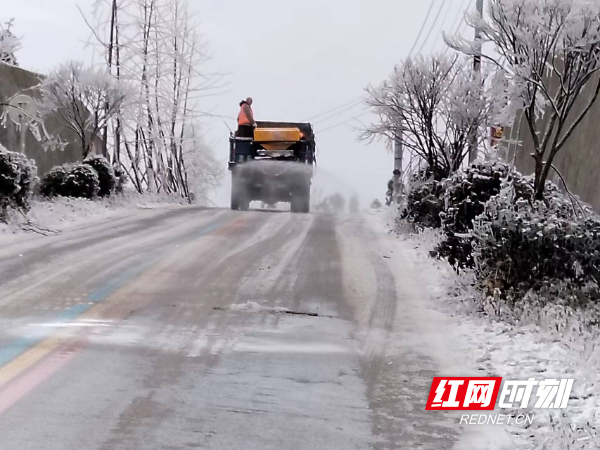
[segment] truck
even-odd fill
[[[310,123],[281,122],[258,121],[254,130],[253,137],[241,137],[231,133],[230,137],[229,168],[232,176],[231,197],[231,209],[244,211],[248,210],[251,201],[261,201],[268,205],[284,202],[288,202],[293,213],[310,213],[310,195],[312,179],[316,165],[316,147],[314,133]]]

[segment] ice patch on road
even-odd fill
[[[317,316],[318,314],[313,312],[307,311],[293,311],[287,308],[281,307],[270,307],[261,305],[254,301],[246,301],[248,302],[237,304],[233,304],[226,307],[215,307],[214,310],[226,310],[240,312],[262,313],[281,314],[304,315],[313,316]]]
[[[240,304],[235,304],[231,305],[225,309],[227,309],[233,311],[238,311],[259,312],[268,309],[260,305],[256,302],[252,301],[250,301]]]

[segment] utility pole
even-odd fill
[[[394,159],[393,182],[393,203],[398,204],[400,203],[400,199],[403,189],[401,177],[403,168],[403,128],[400,123],[397,127],[395,134],[394,151]]]
[[[478,23],[475,28],[475,37],[474,35],[475,51],[473,69],[475,76],[481,75],[482,45],[482,39],[480,27]],[[477,144],[477,130],[474,130],[470,138],[469,163],[476,161],[478,151]],[[483,19],[483,0],[476,0],[476,7],[477,13],[479,20]]]

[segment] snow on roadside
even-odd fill
[[[480,295],[473,289],[468,275],[457,275],[446,262],[431,259],[428,254],[440,236],[435,230],[414,235],[390,233],[397,228],[392,210],[386,210],[370,214],[370,219],[374,225],[389,234],[390,247],[403,254],[431,284],[429,288],[437,293],[433,307],[441,314],[452,321],[460,338],[466,340],[471,351],[470,358],[475,364],[475,370],[469,376],[501,376],[504,380],[551,379],[573,378],[575,381],[567,410],[547,410],[509,411],[496,409],[496,413],[534,413],[535,418],[531,426],[504,426],[514,441],[508,448],[529,450],[588,449],[600,448],[600,442],[596,431],[600,422],[600,371],[600,353],[597,349],[598,335],[582,328],[574,317],[554,321],[551,315],[562,311],[542,311],[532,315],[532,320],[512,325],[483,314],[477,300]],[[485,442],[486,435],[491,431],[497,432],[503,426],[493,425],[482,433],[483,427],[472,425],[465,428],[462,438],[455,448],[460,449],[490,448]],[[457,375],[453,373],[439,373],[448,376]],[[496,443],[494,448],[503,448]]]
[[[124,194],[106,199],[91,200],[80,198],[70,198],[58,197],[51,200],[32,200],[31,205],[31,210],[24,216],[16,211],[11,214],[8,225],[0,223],[0,242],[5,242],[12,238],[24,235],[27,228],[26,224],[31,225],[40,231],[51,234],[62,231],[76,225],[124,213],[133,209],[169,209],[185,207],[187,203],[181,197],[162,194],[147,194],[141,195],[130,191]]]
[[[460,425],[461,411],[425,411],[425,405],[434,376],[484,376],[479,359],[482,353],[477,346],[473,344],[455,316],[439,308],[439,302],[445,291],[443,280],[451,274],[444,266],[428,258],[427,244],[439,238],[435,233],[426,233],[413,240],[398,235],[387,226],[394,223],[386,210],[365,215],[365,219],[375,234],[368,244],[375,247],[396,279],[395,294],[397,305],[392,334],[384,341],[375,346],[387,348],[384,357],[389,365],[382,378],[379,399],[398,397],[403,401],[396,406],[391,403],[386,407],[385,399],[381,402],[384,407],[384,429],[387,416],[391,418],[387,426],[392,434],[383,449],[391,448],[394,439],[400,438],[407,444],[406,448],[447,449],[451,447],[458,450],[500,450],[520,448],[523,442],[519,436],[512,435],[505,427],[494,425]],[[399,435],[393,435],[399,427],[403,430]]]

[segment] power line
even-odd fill
[[[458,14],[457,19],[459,18],[463,19],[459,21],[457,25],[456,20],[451,28],[452,30],[456,24],[453,35],[457,36],[463,33],[464,28],[467,24],[465,17],[466,12],[470,9],[473,3],[473,0],[469,0],[465,0],[461,6],[461,8],[466,5],[466,9],[462,9]],[[448,46],[444,54],[447,54],[450,49]],[[468,5],[467,2],[468,1]]]
[[[317,133],[320,134],[343,125],[347,125],[350,121],[355,120],[366,115],[370,113],[370,111],[365,111],[363,113],[353,117],[348,120],[345,120],[322,130],[317,130]]]
[[[452,1],[448,2],[447,1],[448,6],[441,22],[437,32],[439,34],[443,33],[444,29],[444,27],[452,9]],[[435,49],[437,45],[438,41],[434,39],[432,44],[429,48],[429,52],[432,53]]]
[[[346,108],[352,109],[359,105],[366,97],[362,95],[343,104],[323,112],[302,121],[306,122],[325,116],[323,119],[317,121],[313,125],[324,122],[336,116],[340,113],[339,110]],[[410,57],[419,41],[427,23],[435,4],[436,4],[437,0],[431,0],[430,5],[417,37],[408,55]],[[432,25],[434,26],[446,1],[447,0],[443,0],[441,7]],[[355,118],[360,117],[368,113],[368,111],[358,116],[352,118],[349,120],[354,120]],[[334,128],[345,123],[344,121],[343,123],[328,128],[324,131]],[[430,29],[429,33],[431,33]],[[427,38],[425,42],[426,44]]]
[[[359,96],[343,104],[318,114],[307,119],[303,120],[303,122],[308,122],[315,119],[325,116],[331,113],[336,112],[335,114],[332,114],[318,121],[313,125],[324,122],[337,115],[337,110],[338,111],[346,107],[352,109],[360,104],[366,97],[363,95]],[[431,0],[431,2],[425,18],[422,24],[418,35],[410,51],[408,56],[410,57],[416,46],[422,34],[433,9],[433,7],[438,0]],[[443,0],[442,7],[446,1],[447,0]],[[439,17],[439,11],[438,14]]]
[[[426,37],[418,52],[419,55],[428,41],[434,28],[445,4],[447,0],[443,0],[443,1],[439,9]]]
[[[323,116],[337,110],[341,109],[358,101],[362,101],[365,97],[364,95],[359,96],[361,97],[354,98],[354,99],[336,107],[311,117],[305,120],[303,120],[303,122],[307,122]],[[317,123],[320,122],[319,120]]]
[[[458,30],[458,28],[463,19],[464,21],[464,15],[470,6],[472,2],[472,0],[463,0],[456,16],[452,24],[449,28],[451,32],[454,29]]]
[[[421,26],[421,28],[418,34],[408,55],[408,58],[410,58],[423,32],[432,10],[437,0],[431,0],[431,2],[428,11],[424,20]]]
[[[455,32],[457,34],[461,32],[467,24],[466,18],[465,17],[466,13],[470,10],[473,5],[474,0],[470,0],[470,1],[467,7],[463,12],[463,16],[461,21],[458,25]]]
[[[325,122],[332,118],[337,117],[341,114],[347,112],[345,111],[339,111],[327,116],[326,117],[315,122],[313,125],[317,125],[317,124]],[[361,105],[366,98],[365,97],[361,97],[361,98],[357,100],[351,104],[347,107],[347,111],[353,109],[358,106]]]

